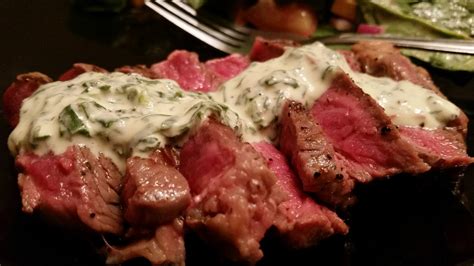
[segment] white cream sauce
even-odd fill
[[[20,122],[10,135],[8,145],[12,153],[16,154],[23,150],[33,150],[41,155],[49,151],[60,153],[73,143],[90,147],[97,155],[100,151],[110,158],[123,170],[124,166],[123,159],[131,155],[144,155],[158,147],[162,147],[187,132],[198,124],[203,119],[213,114],[233,128],[240,129],[240,121],[235,114],[225,106],[213,100],[206,94],[185,92],[172,80],[151,80],[136,74],[111,73],[107,74],[90,72],[85,73],[70,81],[52,83],[42,86],[30,97],[24,100],[21,110]]]
[[[461,111],[455,105],[431,91],[407,81],[398,82],[387,78],[379,78],[352,71],[343,56],[319,43],[315,43],[297,48],[288,48],[282,56],[262,63],[252,63],[250,67],[222,85],[218,91],[207,94],[182,91],[176,82],[169,80],[152,80],[136,74],[113,73],[107,74],[90,72],[85,73],[70,81],[50,83],[42,86],[22,104],[19,124],[9,137],[9,148],[14,155],[25,150],[43,154],[50,151],[60,153],[73,143],[87,146],[97,154],[101,152],[112,159],[123,171],[125,158],[131,155],[142,156],[157,148],[171,143],[177,144],[204,119],[212,114],[223,122],[236,130],[247,141],[271,140],[276,137],[275,128],[285,99],[292,99],[303,103],[308,107],[326,91],[337,72],[344,71],[368,94],[380,104],[396,125],[421,126],[431,129],[445,127],[446,123],[457,117]]]
[[[292,99],[302,102],[308,107],[326,91],[336,73],[343,70],[366,93],[376,100],[378,104],[384,108],[387,115],[391,117],[395,125],[414,126],[421,126],[432,129],[444,127],[446,123],[456,118],[461,111],[452,103],[430,90],[407,81],[395,81],[389,78],[374,77],[366,74],[352,71],[343,56],[318,42],[297,48],[288,48],[282,56],[262,63],[253,63],[247,70],[225,83],[217,94],[221,93],[227,95],[215,98],[225,102],[242,117],[245,117],[247,121],[252,121],[258,125],[267,126],[278,117],[281,111],[283,99]],[[239,106],[237,98],[244,94],[253,101],[243,107]],[[264,107],[270,98],[269,108]]]

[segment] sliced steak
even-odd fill
[[[250,51],[249,56],[250,60],[255,61],[263,62],[273,58],[281,56],[284,52],[286,47],[292,47],[299,46],[299,44],[293,41],[289,40],[267,40],[261,37],[257,37],[254,42]]]
[[[243,260],[254,263],[263,257],[259,243],[268,228],[273,224],[273,220],[282,196],[275,185],[276,178],[272,171],[268,168],[265,161],[250,144],[242,143],[231,129],[211,120],[204,123],[198,130],[184,145],[181,151],[180,159],[181,163],[180,170],[188,180],[193,198],[192,203],[186,213],[186,224],[209,242],[218,247],[223,254],[234,260]]]
[[[261,37],[257,37],[254,42],[250,51],[249,56],[250,60],[255,61],[262,62],[281,56],[285,51],[286,47],[297,47],[301,45],[296,42],[289,40],[267,40]],[[355,71],[360,72],[361,70],[361,66],[359,62],[354,53],[354,52],[346,50],[339,50],[338,52],[343,55],[350,67]]]
[[[314,120],[311,115],[302,104],[293,101],[289,101],[285,105],[282,111],[281,120],[281,125],[280,146],[283,153],[287,155],[301,180],[305,191],[314,192],[317,196],[321,200],[332,205],[346,206],[353,202],[351,195],[354,185],[354,181],[349,175],[346,169],[346,165],[343,160],[339,160],[331,144],[320,127]]]
[[[352,50],[360,64],[362,72],[375,76],[384,77],[389,77],[395,80],[407,80],[413,83],[432,90],[439,92],[439,89],[434,84],[428,72],[423,68],[415,65],[406,57],[401,54],[399,50],[394,47],[391,43],[383,41],[362,41],[352,46]]]
[[[430,165],[435,168],[446,168],[466,166],[474,162],[474,158],[468,156],[466,146],[462,134],[460,134],[454,129],[448,129],[427,130],[422,128],[406,127],[398,127],[402,137],[414,147],[416,148],[421,158]]]
[[[185,266],[185,248],[183,236],[183,220],[178,218],[168,224],[159,226],[155,231],[153,235],[147,238],[143,238],[135,241],[125,247],[117,248],[109,246],[107,248],[107,257],[106,264],[118,265],[134,258],[145,258],[153,265],[162,265]]]
[[[127,165],[125,179],[122,194],[122,201],[124,205],[124,216],[127,221],[134,226],[141,226],[152,227],[164,223],[170,222],[181,214],[189,204],[191,199],[189,187],[186,180],[170,161],[165,152],[158,150],[150,158],[132,157],[127,160]]]
[[[360,72],[361,72],[361,65],[356,57],[355,53],[351,51],[347,50],[339,50],[338,52],[343,55],[346,61],[353,71]]]
[[[225,81],[237,75],[249,66],[250,63],[248,58],[242,56],[238,54],[234,54],[221,58],[206,61],[205,66],[207,70],[217,76],[221,82]]]
[[[221,83],[239,73],[248,66],[248,59],[239,55],[233,55],[223,58],[209,61],[205,64],[200,62],[197,54],[191,52],[180,50],[178,50],[171,53],[165,61],[152,65],[151,70],[158,77],[171,79],[176,81],[184,89],[190,91],[208,92],[216,90]]]
[[[6,89],[3,95],[3,111],[11,127],[14,127],[18,124],[21,106],[24,99],[30,96],[33,92],[37,90],[39,86],[53,81],[51,78],[41,73],[37,72],[32,72],[30,73],[22,74],[17,76],[15,81]]]
[[[405,127],[400,131],[403,138],[412,144],[422,158],[434,168],[443,168],[468,165],[473,160],[467,155],[464,140],[467,133],[468,118],[462,111],[456,120],[450,121],[447,129],[439,130],[435,130],[419,128],[409,128]],[[426,88],[434,91],[439,95],[445,97],[433,82],[428,72],[424,69],[415,65],[406,57],[401,54],[392,44],[384,42],[373,41],[371,42],[361,42],[353,46],[352,49],[361,66],[362,71],[372,75],[389,77],[396,80],[407,80]]]
[[[287,194],[287,200],[281,203],[278,207],[278,212],[275,221],[275,225],[281,234],[286,238],[288,245],[294,248],[304,248],[314,245],[321,240],[326,238],[334,234],[345,234],[349,231],[347,225],[338,217],[336,213],[318,204],[311,198],[302,191],[300,182],[289,167],[283,154],[272,145],[265,142],[253,144],[254,148],[265,158],[270,169],[274,172],[277,179],[277,186],[279,186],[280,190]]]
[[[139,74],[145,77],[152,79],[158,79],[159,77],[158,75],[149,68],[144,65],[136,65],[134,66],[123,66],[119,68],[115,69],[115,71],[116,71],[128,74],[130,73],[134,73]]]
[[[91,72],[108,73],[108,71],[102,68],[95,65],[83,63],[75,63],[72,68],[67,71],[60,76],[58,80],[61,81],[65,81],[73,79],[83,73],[87,72]]]
[[[87,147],[71,146],[62,154],[57,155],[49,154],[41,156],[33,154],[20,154],[17,158],[16,162],[21,171],[19,178],[19,183],[24,211],[28,213],[38,211],[61,224],[86,227],[100,233],[113,233],[117,234],[122,232],[122,215],[119,205],[120,201],[118,193],[121,181],[121,175],[111,160],[101,155],[97,158]]]
[[[401,137],[397,128],[379,105],[370,96],[366,94],[344,73],[340,73],[333,81],[330,87],[313,105],[312,112],[315,121],[320,125],[328,139],[332,144],[336,152],[340,154],[355,166],[366,171],[372,177],[382,177],[402,173],[418,174],[426,171],[431,168],[421,160],[412,145]]]

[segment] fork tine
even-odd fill
[[[236,25],[218,17],[209,14],[202,11],[198,12],[190,6],[183,0],[172,0],[172,2],[194,17],[195,17],[209,25],[214,27],[231,36],[240,39],[245,40],[253,33],[252,29],[245,27]],[[200,15],[202,12],[202,16]]]
[[[163,7],[167,9],[179,17],[183,20],[196,27],[201,29],[203,31],[210,33],[217,38],[218,38],[229,43],[237,45],[242,41],[241,39],[226,35],[219,31],[215,29],[211,28],[207,25],[206,24],[199,21],[197,16],[194,17],[189,15],[179,8],[177,8],[169,3],[167,0],[163,1],[157,0],[156,3],[158,3]]]
[[[177,17],[176,16],[160,6],[155,4],[150,1],[145,4],[154,10],[159,14],[177,26],[199,39],[203,41],[217,49],[224,51],[225,52],[230,53],[233,51],[226,51],[230,48],[228,45],[203,32],[197,28],[193,27],[193,26],[188,24]]]
[[[147,1],[146,5],[153,9],[161,15],[181,28],[201,40],[220,50],[228,53],[243,52],[247,38],[235,38],[218,31],[220,29],[215,29],[198,20],[197,17],[193,17],[192,14],[187,14],[186,11],[178,7],[172,5],[170,1],[163,0]]]

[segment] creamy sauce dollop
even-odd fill
[[[262,63],[254,63],[247,69],[234,78],[223,84],[221,90],[216,92],[226,96],[213,97],[226,103],[241,116],[261,126],[268,126],[271,122],[276,120],[281,111],[283,100],[279,98],[293,99],[303,103],[308,107],[328,89],[334,76],[341,71],[347,73],[350,77],[363,91],[371,96],[381,106],[396,125],[411,126],[422,126],[429,129],[442,128],[450,121],[456,118],[460,112],[459,108],[449,101],[441,97],[432,91],[407,81],[397,81],[383,77],[375,77],[362,73],[354,72],[341,54],[326,47],[320,43],[314,43],[297,48],[288,48],[282,56]],[[252,99],[242,108],[239,97],[245,94],[246,99]]]
[[[262,63],[253,63],[243,72],[221,85],[218,91],[207,94],[183,91],[174,80],[153,80],[134,74],[112,73],[108,74],[91,72],[82,74],[71,81],[49,83],[42,86],[22,104],[19,124],[10,135],[8,143],[10,151],[15,155],[22,151],[33,151],[40,155],[48,152],[61,153],[71,144],[86,145],[97,154],[101,152],[113,160],[123,172],[124,159],[132,155],[145,156],[154,149],[170,144],[178,144],[206,118],[212,115],[234,129],[246,141],[274,140],[276,136],[276,127],[283,104],[287,98],[304,103],[308,108],[328,89],[335,74],[344,71],[368,94],[380,104],[396,125],[421,126],[431,129],[441,128],[459,115],[460,111],[455,105],[431,91],[407,81],[396,81],[386,78],[379,78],[352,71],[343,56],[319,43],[288,49],[282,56]]]
[[[55,82],[42,86],[30,97],[24,100],[21,110],[19,124],[10,135],[8,145],[14,155],[23,150],[33,150],[37,153],[42,154],[52,151],[56,153],[64,152],[71,143],[85,145],[97,154],[101,152],[110,158],[123,170],[124,166],[123,159],[133,155],[143,156],[157,148],[179,140],[175,139],[186,133],[203,119],[212,114],[236,130],[240,129],[240,121],[234,112],[205,94],[199,93],[185,92],[173,80],[151,80],[136,74],[113,73],[109,74],[87,72],[72,80],[63,82]]]

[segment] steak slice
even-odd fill
[[[151,227],[171,221],[180,215],[189,204],[191,199],[189,186],[186,180],[170,161],[165,151],[157,150],[148,158],[132,157],[127,160],[127,165],[125,179],[122,194],[122,200],[124,207],[124,217],[128,222],[134,226],[140,226]]]
[[[243,260],[254,263],[263,257],[259,242],[272,224],[278,205],[282,199],[282,195],[275,186],[276,178],[272,171],[268,168],[265,161],[250,144],[241,142],[231,129],[210,119],[204,123],[198,130],[184,145],[181,151],[180,158],[181,163],[180,170],[188,180],[193,198],[192,202],[186,213],[186,223],[191,229],[196,230],[199,235],[219,248],[221,252],[233,260]]]
[[[118,193],[120,188],[121,174],[111,160],[101,154],[98,158],[87,147],[71,146],[63,153],[59,155],[48,154],[40,156],[31,153],[21,154],[17,157],[16,162],[22,173],[19,176],[19,184],[24,212],[31,213],[38,211],[61,224],[84,227],[100,233],[111,233],[118,234],[122,232],[122,214],[119,205],[120,201]]]
[[[417,152],[410,143],[401,137],[397,128],[379,105],[370,96],[366,94],[344,73],[340,73],[334,79],[330,87],[314,104],[311,111],[315,120],[321,127],[324,133],[332,144],[336,152],[340,154],[355,166],[366,171],[372,177],[383,177],[401,173],[417,174],[425,172],[431,168],[419,158]]]
[[[151,237],[140,239],[124,247],[118,248],[108,246],[106,250],[107,254],[106,264],[118,265],[134,258],[145,258],[153,265],[166,265],[185,266],[185,248],[183,234],[183,223],[182,219],[177,218],[168,224],[159,226]]]
[[[18,124],[21,106],[24,99],[30,96],[33,92],[37,90],[39,86],[53,81],[51,78],[41,73],[37,72],[32,72],[30,73],[22,74],[17,76],[15,81],[6,89],[3,95],[3,111],[8,122],[11,127],[14,127]]]
[[[115,71],[116,71],[128,74],[133,73],[139,74],[145,77],[152,79],[158,79],[159,77],[158,75],[145,65],[140,65],[130,66],[126,65],[128,66],[123,66],[119,68],[115,69]]]
[[[355,53],[351,51],[347,50],[339,50],[338,52],[343,55],[346,61],[352,70],[356,72],[361,72],[361,65],[356,57]]]
[[[238,54],[234,54],[221,58],[214,59],[206,61],[204,65],[207,70],[217,76],[221,83],[237,75],[249,66],[250,63],[248,58],[242,56]]]
[[[362,41],[352,46],[352,50],[360,64],[362,72],[375,76],[384,77],[389,77],[395,80],[407,80],[413,83],[440,93],[439,89],[434,84],[428,72],[423,68],[415,65],[406,57],[401,54],[399,50],[394,47],[391,43],[383,41]]]
[[[67,71],[60,76],[58,80],[61,81],[65,81],[73,79],[81,74],[82,74],[86,72],[91,72],[108,73],[108,71],[102,68],[95,65],[83,63],[75,63],[72,68]]]
[[[300,45],[294,41],[288,40],[267,40],[261,37],[257,37],[254,42],[250,51],[249,56],[250,60],[255,61],[263,62],[273,58],[281,56],[284,52],[286,47],[295,47]]]
[[[405,140],[413,145],[421,157],[431,166],[435,168],[444,168],[460,166],[465,166],[472,163],[472,159],[467,155],[464,140],[467,133],[468,117],[461,111],[460,115],[448,124],[448,128],[444,129],[434,130],[421,128],[415,128],[401,127],[400,133]],[[445,97],[439,89],[434,84],[428,72],[424,69],[415,65],[397,49],[392,44],[384,42],[373,41],[369,42],[361,42],[353,46],[352,49],[362,67],[362,71],[375,76],[385,76],[397,80],[407,80],[426,88],[432,90],[442,97]]]
[[[300,182],[289,167],[283,154],[269,143],[261,142],[253,144],[253,147],[265,158],[270,169],[274,172],[277,179],[277,186],[279,186],[280,190],[287,194],[287,200],[278,205],[278,212],[275,221],[275,225],[280,233],[284,236],[290,246],[294,248],[302,248],[309,247],[334,234],[345,234],[349,231],[347,225],[338,217],[336,213],[318,204],[310,197],[302,192]]]
[[[297,47],[301,45],[295,41],[287,40],[267,40],[261,37],[257,37],[254,42],[250,51],[249,56],[250,60],[255,61],[262,62],[281,56],[285,51],[286,47]],[[338,52],[343,55],[350,67],[355,71],[360,72],[361,68],[360,64],[355,55],[352,51],[344,50],[339,50]]]
[[[338,205],[343,207],[352,203],[353,199],[351,193],[354,187],[354,181],[349,175],[347,171],[347,164],[337,156],[332,145],[327,139],[322,130],[302,104],[292,101],[288,101],[283,108],[281,118],[281,125],[280,146],[282,151],[290,160],[302,182],[303,190],[315,193],[319,199],[334,206]]]
[[[19,114],[23,100],[30,96],[34,92],[42,85],[53,81],[50,77],[38,72],[32,72],[23,74],[17,76],[15,81],[6,89],[3,95],[3,110],[10,126],[15,127],[19,121]],[[62,81],[70,80],[83,73],[92,71],[97,72],[107,73],[106,70],[94,65],[82,63],[75,63],[73,67],[60,76],[59,80]]]
[[[468,156],[465,142],[462,135],[454,129],[445,129],[427,130],[422,128],[406,127],[398,127],[402,137],[414,147],[416,148],[421,158],[427,163],[434,168],[446,168],[466,166],[474,162],[474,158]]]
[[[157,77],[175,80],[184,90],[192,91],[207,92],[216,90],[220,84],[239,73],[248,66],[249,63],[247,58],[239,55],[231,55],[227,57],[206,62],[205,64],[200,62],[197,54],[182,50],[178,50],[171,53],[165,61],[152,65],[151,70]]]

